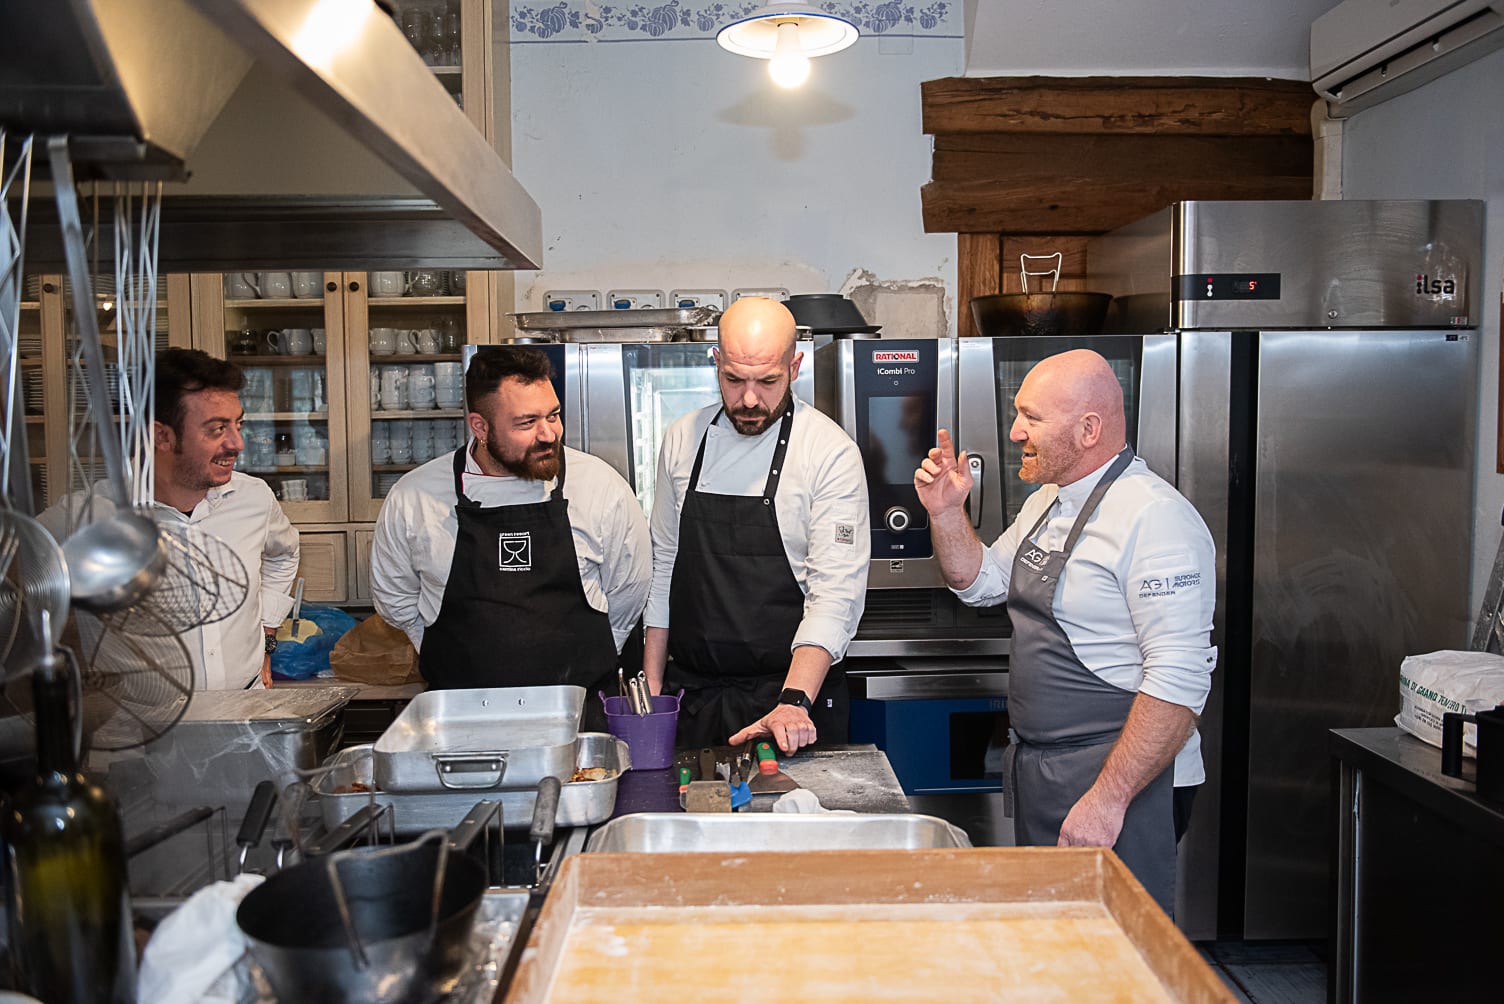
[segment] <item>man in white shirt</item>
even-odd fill
[[[618,654],[642,613],[652,572],[647,523],[629,485],[606,462],[563,446],[560,406],[545,353],[526,346],[488,346],[478,350],[465,374],[471,444],[406,473],[386,498],[378,516],[371,555],[372,599],[379,615],[406,632],[419,652],[422,675],[433,689],[577,684],[588,691],[582,728],[603,732],[606,720],[596,690],[615,695]]]
[[[968,605],[1007,603],[1013,629],[1008,712],[1016,740],[1009,746],[1003,786],[1012,797],[1017,844],[1112,846],[1168,913],[1174,905],[1175,847],[1195,786],[1204,779],[1195,724],[1207,698],[1217,653],[1210,643],[1215,592],[1214,545],[1196,509],[1127,448],[1122,389],[1106,360],[1088,349],[1049,356],[1030,371],[1017,394],[1011,439],[1022,445],[1021,479],[1044,486],[1027,500],[1017,521],[989,548],[980,544],[962,507],[973,484],[964,453],[958,459],[947,431],[915,474],[915,487],[931,518],[932,540],[947,582]]]
[[[158,523],[183,522],[222,540],[242,559],[250,584],[246,600],[225,619],[198,628],[184,640],[194,664],[196,689],[241,689],[271,685],[270,660],[276,630],[291,610],[290,588],[297,576],[300,557],[299,538],[266,482],[232,469],[245,444],[242,436],[243,410],[238,394],[245,381],[239,367],[196,350],[173,348],[157,354],[155,371],[154,498],[151,514]],[[39,518],[60,541],[68,534],[71,514],[84,500],[78,493],[51,506]],[[111,503],[95,493],[95,514],[109,510]]]
[[[669,428],[660,449],[653,516],[653,586],[645,616],[644,666],[653,692],[685,691],[678,723],[678,746],[738,745],[769,734],[789,754],[816,741],[845,742],[850,709],[844,674],[839,668],[863,611],[870,547],[867,486],[858,448],[841,427],[791,393],[800,365],[794,318],[783,305],[764,298],[742,298],[721,315],[715,356],[722,403],[685,416]]]

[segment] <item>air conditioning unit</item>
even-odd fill
[[[1310,71],[1315,91],[1329,102],[1332,116],[1343,117],[1419,86],[1504,45],[1504,0],[1346,0],[1312,23],[1310,42]]]

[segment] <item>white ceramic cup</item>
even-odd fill
[[[312,334],[310,329],[300,328],[289,328],[283,330],[279,348],[282,354],[293,355],[310,355],[313,350]]]
[[[224,280],[224,287],[225,295],[232,299],[249,299],[256,298],[257,292],[253,282],[254,278],[254,273],[235,272],[226,274]]]
[[[405,367],[395,366],[382,367],[380,393],[380,406],[382,410],[392,411],[405,410],[408,405],[408,375]]]
[[[327,342],[326,333],[326,329],[322,328],[312,328],[310,331],[312,342],[313,352],[318,355],[325,355]]]
[[[322,273],[314,271],[301,271],[291,273],[291,289],[293,297],[306,299],[319,298],[322,294]]]
[[[401,271],[382,271],[369,273],[368,283],[370,295],[378,297],[396,297],[404,295],[406,288],[405,273]]]
[[[283,494],[283,501],[305,501],[309,498],[307,492],[308,484],[306,479],[285,479],[281,482]]]
[[[395,337],[395,350],[397,354],[415,354],[418,350],[416,340],[417,331],[409,329],[397,329]]]
[[[433,329],[421,329],[414,332],[414,338],[417,351],[424,354],[434,354],[440,352],[440,338],[438,332]]]
[[[389,327],[377,327],[369,329],[369,350],[372,355],[391,355],[396,351],[397,339],[397,330]]]
[[[292,285],[291,274],[287,272],[262,272],[257,274],[257,281],[258,293],[261,297],[270,299],[285,298],[290,298],[292,294]]]
[[[377,464],[389,463],[391,458],[389,433],[386,422],[373,422],[371,428],[370,447],[372,463]]]

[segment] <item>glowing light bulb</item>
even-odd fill
[[[810,61],[803,51],[799,41],[797,23],[790,21],[778,23],[775,50],[769,61],[769,74],[776,84],[784,88],[795,88],[807,81],[810,71]]]

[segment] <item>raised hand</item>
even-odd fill
[[[951,510],[959,510],[972,490],[974,479],[970,472],[964,451],[957,457],[949,430],[941,429],[938,433],[938,445],[930,450],[926,458],[915,472],[914,485],[920,501],[932,516],[939,516]]]

